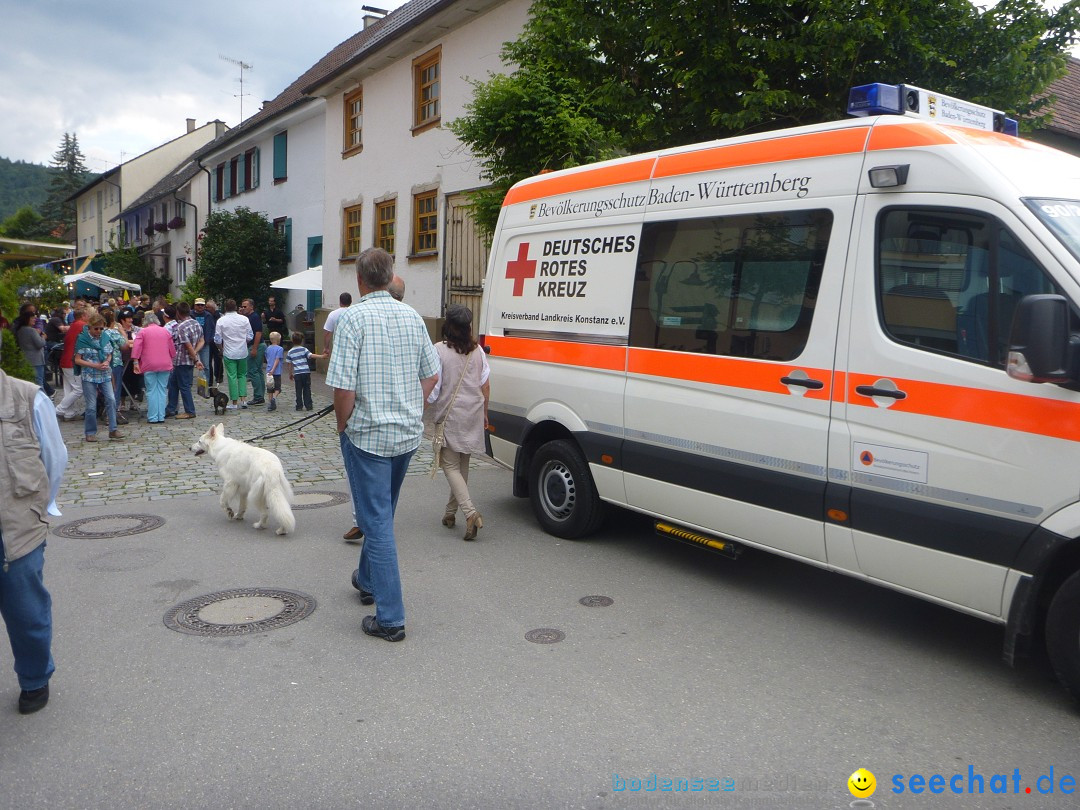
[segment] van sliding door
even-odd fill
[[[700,209],[694,218],[671,219],[672,212],[646,219],[642,234],[631,316],[625,411],[624,472],[628,503],[668,519],[810,561],[825,562],[822,511],[835,338],[847,234],[853,197],[814,201],[733,206],[721,216],[701,216],[716,209]]]

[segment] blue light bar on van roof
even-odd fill
[[[1018,132],[1018,122],[1000,111],[907,84],[894,85],[876,83],[852,87],[849,91],[848,114],[856,116],[883,115],[901,115],[939,123],[951,124],[1016,136]]]

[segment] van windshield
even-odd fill
[[[1076,259],[1080,260],[1080,201],[1064,199],[1038,199],[1028,198],[1023,201],[1032,211],[1067,248]]]

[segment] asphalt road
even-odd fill
[[[359,548],[340,539],[350,522],[348,504],[297,510],[298,532],[284,539],[226,519],[210,495],[67,508],[58,526],[91,516],[145,514],[164,518],[164,526],[138,534],[102,539],[49,537],[45,577],[54,597],[57,671],[48,708],[25,718],[14,711],[17,692],[7,645],[0,645],[0,808],[602,808],[644,807],[839,808],[853,806],[846,779],[860,766],[874,772],[879,787],[867,801],[884,808],[1074,808],[1075,797],[1061,793],[1063,775],[1080,779],[1077,713],[1040,660],[1010,669],[1000,661],[1001,629],[952,611],[767,554],[749,553],[735,562],[655,537],[645,518],[617,513],[599,537],[586,542],[561,541],[540,532],[525,501],[511,497],[507,472],[488,468],[472,472],[473,493],[486,518],[477,543],[439,525],[446,484],[415,475],[406,479],[397,522],[408,621],[406,641],[395,645],[362,635],[359,624],[365,612],[348,582]],[[162,621],[168,609],[197,596],[252,586],[289,589],[315,597],[315,612],[297,623],[239,637],[213,638],[175,632]],[[944,795],[910,793],[913,774],[946,785]],[[566,638],[550,645],[528,642],[528,630],[559,629]],[[1055,793],[1042,796],[1037,778],[1053,768]],[[578,600],[595,594],[612,598],[610,607],[584,607]],[[88,527],[130,527],[134,521],[117,517]]]

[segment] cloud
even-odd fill
[[[67,131],[76,133],[90,169],[101,172],[184,133],[186,118],[195,118],[199,126],[218,118],[234,127],[240,120],[239,67],[219,57],[226,56],[254,66],[244,73],[243,112],[247,118],[325,54],[362,27],[362,12],[356,0],[305,0],[299,3],[282,0],[191,0],[177,5],[132,3],[127,0],[34,0],[0,0],[0,13],[6,30],[4,57],[0,62],[0,156],[47,164]],[[403,3],[392,0],[381,7],[395,8]]]

